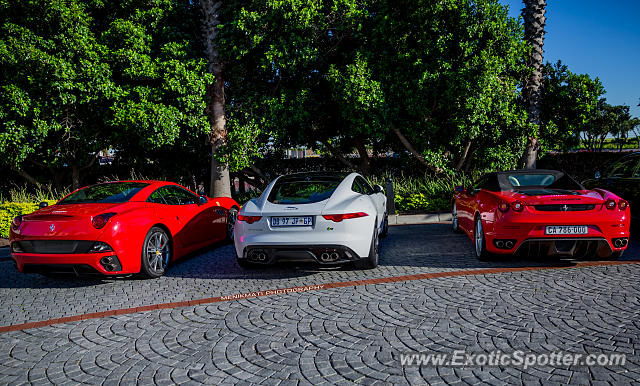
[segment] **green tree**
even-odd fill
[[[81,172],[93,166],[98,152],[107,148],[113,149],[125,158],[134,155],[139,158],[159,156],[153,152],[174,144],[197,141],[208,131],[204,99],[206,85],[212,80],[206,71],[198,26],[198,9],[189,1],[77,1],[31,1],[22,0],[0,2],[0,92],[0,162],[20,171],[25,177],[35,182],[25,171],[26,166],[46,169],[59,179],[70,172],[73,186],[78,187],[81,182]]]
[[[513,165],[514,156],[521,151],[524,112],[517,106],[518,84],[524,69],[525,48],[521,27],[516,20],[508,16],[506,8],[495,1],[407,1],[381,1],[376,9],[376,26],[371,38],[373,44],[370,50],[375,68],[374,77],[380,80],[385,102],[384,122],[407,150],[431,171],[436,172],[470,165],[474,157],[489,166],[495,167]]]
[[[525,7],[522,11],[525,33],[525,38],[531,49],[529,54],[528,63],[530,72],[524,83],[523,92],[523,97],[528,113],[529,132],[527,136],[525,151],[523,155],[524,167],[528,169],[535,168],[537,158],[537,154],[539,149],[538,132],[541,123],[540,112],[541,105],[542,83],[543,51],[546,19],[546,0],[523,0]]]
[[[366,56],[360,52],[366,35],[363,25],[367,18],[366,2],[353,0],[340,0],[321,2],[310,0],[288,0],[276,2],[263,0],[229,2],[225,8],[224,20],[229,20],[221,29],[221,50],[227,69],[230,126],[241,133],[242,138],[257,138],[255,131],[249,134],[251,128],[260,127],[260,140],[253,141],[254,147],[246,146],[241,154],[257,154],[256,144],[268,142],[279,148],[302,145],[316,148],[320,142],[346,164],[352,166],[342,153],[357,147],[366,155],[365,145],[372,139],[369,130],[379,129],[372,114],[379,103],[375,84],[371,80]],[[238,161],[238,166],[249,166],[251,161],[248,157]]]
[[[588,74],[574,74],[559,61],[553,65],[547,62],[543,70],[543,89],[540,117],[540,141],[543,148],[552,149],[568,150],[579,145],[581,132],[585,137],[585,143],[591,148],[594,139],[601,135],[593,131],[593,121],[598,109],[598,102],[605,93],[604,87],[598,78],[592,79]]]

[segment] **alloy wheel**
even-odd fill
[[[149,267],[154,273],[159,274],[163,273],[169,262],[170,255],[169,242],[167,235],[163,232],[158,230],[151,235],[148,239],[146,247],[146,254]]]
[[[456,205],[454,202],[452,210],[452,227],[454,231],[457,231],[458,229],[458,218]]]
[[[476,255],[481,256],[482,254],[484,242],[484,237],[482,225],[480,219],[476,219],[475,233],[474,231],[475,247]]]
[[[233,241],[234,233],[234,227],[237,219],[238,211],[237,209],[233,208],[229,211],[227,222],[227,226],[226,230],[229,240]]]

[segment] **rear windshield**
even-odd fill
[[[268,197],[268,201],[275,204],[307,204],[322,201],[328,199],[333,193],[342,180],[327,180],[309,180],[285,181],[279,180],[273,187]]]
[[[107,183],[90,186],[77,191],[58,202],[58,204],[70,204],[93,203],[123,203],[128,201],[136,194],[148,185],[147,183],[131,182],[120,182],[116,183]]]
[[[508,181],[515,187],[546,187],[552,185],[556,181],[556,177],[552,174],[513,174],[508,176]]]

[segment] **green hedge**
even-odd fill
[[[12,220],[17,216],[32,213],[38,209],[39,203],[20,203],[7,202],[3,203],[0,203],[0,238],[9,238],[9,232]],[[49,205],[56,203],[56,200],[47,201]]]

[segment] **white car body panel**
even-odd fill
[[[270,183],[259,198],[250,201],[241,208],[239,216],[261,216],[260,220],[251,224],[244,221],[237,221],[234,230],[234,245],[239,259],[247,258],[247,249],[259,247],[269,247],[269,251],[274,251],[280,248],[320,248],[324,246],[344,246],[357,255],[354,259],[368,257],[375,231],[380,234],[383,228],[386,212],[386,196],[381,192],[370,194],[361,194],[353,191],[352,186],[355,179],[362,176],[356,173],[351,173],[345,177],[328,199],[310,204],[275,204],[267,200],[274,185],[280,177]],[[313,216],[313,226],[285,227],[272,227],[269,219],[274,216]],[[339,222],[325,219],[322,215],[352,213],[363,212],[368,216],[358,218],[344,219]],[[317,255],[321,250],[311,252]]]

